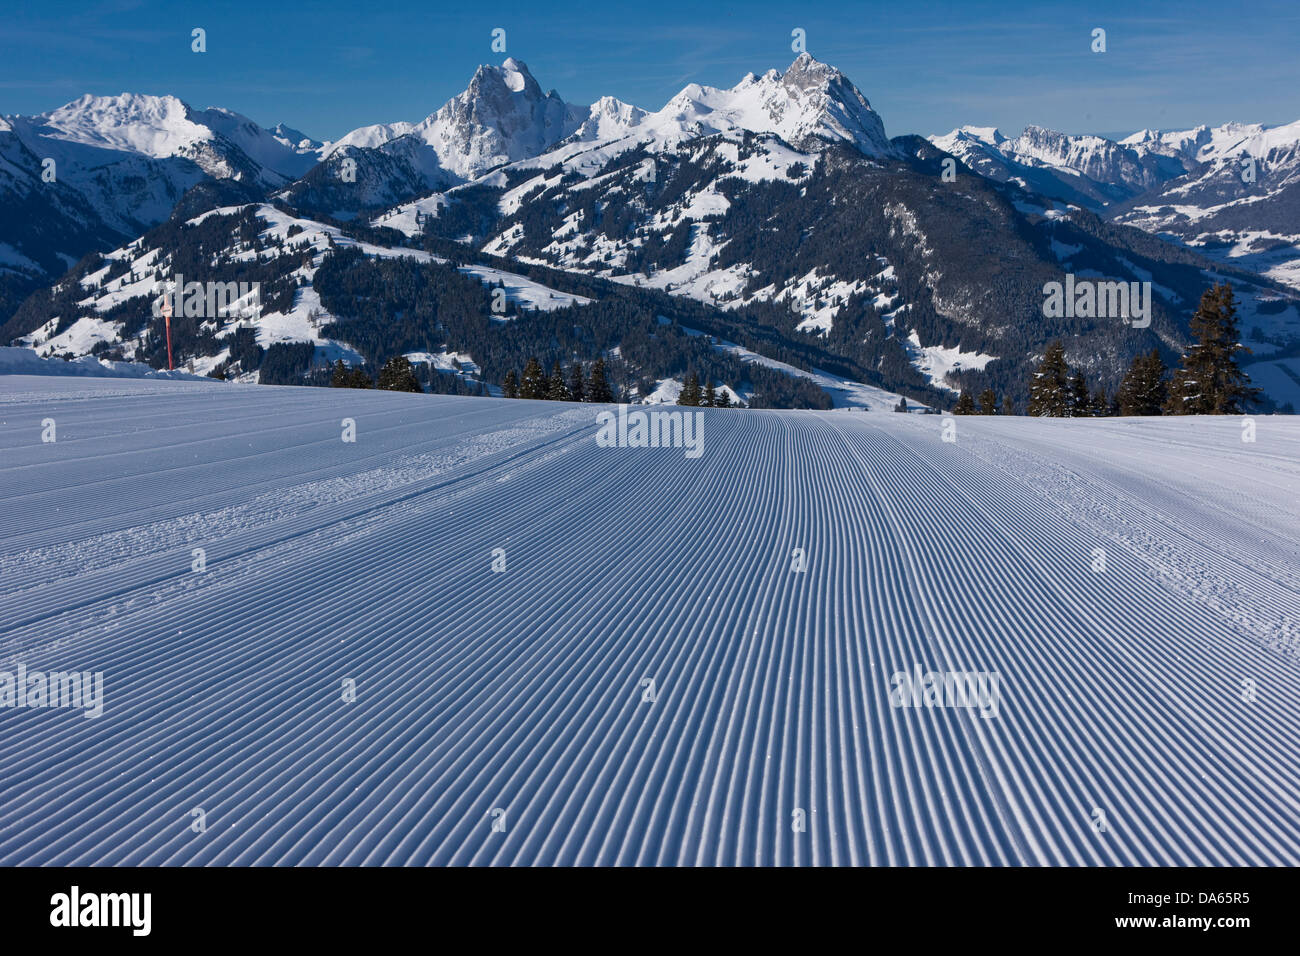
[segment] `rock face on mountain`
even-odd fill
[[[413,129],[409,135],[429,145],[442,168],[466,180],[504,163],[539,155],[577,130],[586,111],[566,104],[554,90],[544,93],[523,62],[510,58],[499,67],[481,66],[466,89]]]
[[[566,104],[555,91],[544,92],[523,62],[509,57],[500,67],[481,65],[466,89],[421,122],[367,126],[351,132],[331,145],[331,153],[347,146],[379,149],[412,165],[433,187],[470,180],[497,166],[542,154],[579,129],[587,115],[587,109]]]

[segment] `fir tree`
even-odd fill
[[[586,392],[588,401],[592,403],[612,403],[614,398],[606,377],[604,358],[598,358],[592,365]]]
[[[702,404],[706,407],[716,407],[717,403],[717,390],[710,379],[704,390]]]
[[[520,383],[519,396],[524,399],[545,399],[548,383],[537,357],[530,357],[525,366]]]
[[[1235,297],[1231,284],[1217,284],[1203,294],[1199,307],[1190,322],[1190,330],[1195,339],[1182,358],[1181,366],[1174,374],[1165,408],[1167,414],[1242,414],[1248,405],[1258,401],[1260,391],[1250,385],[1249,378],[1236,363],[1237,352],[1251,352],[1240,343]]]
[[[964,415],[972,415],[976,413],[975,402],[968,390],[963,389],[957,402],[953,410],[953,414]]]
[[[558,359],[553,365],[548,381],[547,398],[553,401],[571,401],[572,397]]]
[[[415,375],[410,362],[405,356],[399,355],[390,359],[382,368],[379,375],[378,388],[385,390],[409,392],[422,392],[423,390]]]
[[[348,377],[348,371],[341,358],[336,361],[333,370],[331,380],[331,386],[336,388],[347,387]]]
[[[1088,417],[1091,413],[1091,396],[1084,372],[1079,368],[1070,378],[1067,396],[1067,417]]]
[[[1136,356],[1122,379],[1117,394],[1118,414],[1126,416],[1159,416],[1168,398],[1168,388],[1164,377],[1166,369],[1157,348],[1153,348],[1149,354]]]
[[[1001,415],[1016,415],[1015,405],[1009,393],[1004,393],[1001,406]]]
[[[341,376],[339,370],[340,361],[335,365],[332,381],[332,385],[339,387],[361,389],[369,389],[374,387],[374,383],[361,367],[351,368],[344,367]]]
[[[894,411],[900,413],[904,413],[908,412],[908,407],[906,399],[904,396],[900,396],[900,401],[894,406]]]
[[[701,402],[701,391],[697,374],[693,371],[688,373],[681,391],[677,400],[677,405],[692,407],[699,406]]]
[[[504,398],[516,399],[520,397],[520,392],[519,377],[515,371],[511,368],[504,377],[502,386]]]
[[[578,402],[582,402],[586,401],[585,394],[584,375],[583,368],[580,362],[575,362],[571,367],[570,372],[569,389],[572,401]]]
[[[991,387],[986,387],[981,393],[979,397],[979,403],[980,407],[979,412],[982,415],[994,415],[998,414],[996,393]]]
[[[1068,398],[1067,393],[1069,368],[1066,361],[1062,342],[1058,340],[1048,346],[1044,357],[1035,373],[1030,389],[1029,415],[1037,417],[1065,417],[1068,409]]]

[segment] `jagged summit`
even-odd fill
[[[499,166],[540,156],[570,138],[576,142],[616,141],[628,138],[669,142],[736,129],[776,134],[799,148],[813,148],[817,142],[847,141],[871,157],[894,155],[880,119],[861,92],[837,69],[803,53],[782,73],[773,69],[759,76],[749,72],[734,88],[723,90],[691,83],[655,113],[606,95],[587,108],[566,103],[555,90],[545,91],[522,60],[509,56],[499,65],[480,65],[464,90],[418,124],[394,123],[358,128],[327,147],[325,155],[348,146],[381,149],[407,162],[433,186],[471,180]]]
[[[554,90],[545,93],[522,61],[507,57],[501,67],[479,66],[467,89],[415,127],[408,136],[427,145],[434,155],[416,165],[426,167],[433,157],[440,168],[464,179],[471,179],[485,171],[505,163],[535,156],[549,149],[578,129],[586,111],[566,104]]]
[[[857,87],[838,69],[815,59],[810,54],[802,53],[793,62],[782,77],[780,83],[795,110],[793,115],[778,107],[776,98],[769,100],[774,122],[785,130],[796,145],[810,136],[847,140],[869,155],[887,155],[893,153],[880,118]],[[791,118],[797,125],[789,126]]]
[[[837,69],[802,53],[784,73],[772,68],[760,76],[750,71],[730,90],[693,83],[686,86],[661,109],[651,113],[607,96],[593,105],[579,133],[578,139],[615,139],[628,136],[673,141],[732,130],[775,134],[798,148],[811,148],[828,141],[847,141],[867,155],[877,157],[894,155],[882,122],[860,91]]]

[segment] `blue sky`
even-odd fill
[[[283,121],[319,138],[334,138],[362,124],[420,119],[462,90],[478,64],[504,59],[490,50],[492,28],[506,29],[507,53],[525,61],[544,89],[554,88],[569,102],[588,103],[604,93],[655,110],[689,82],[731,87],[747,72],[786,67],[792,58],[790,30],[803,27],[811,54],[844,70],[880,112],[889,134],[946,132],[958,124],[995,125],[1013,134],[1030,122],[1070,132],[1114,132],[1239,121],[1277,124],[1300,120],[1300,2],[1267,0],[1247,5],[1219,2],[934,2],[687,3],[668,0],[632,5],[620,3],[338,0],[195,3],[134,0],[10,3],[0,20],[0,113],[41,113],[85,93],[173,93],[196,107],[225,106],[268,126]],[[190,52],[191,28],[206,29],[208,53]],[[1091,53],[1091,31],[1107,30],[1107,53]]]

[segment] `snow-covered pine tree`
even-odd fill
[[[1037,417],[1065,417],[1068,412],[1068,382],[1069,368],[1065,358],[1063,342],[1057,341],[1048,346],[1043,359],[1035,373],[1031,385],[1028,411],[1029,415]]]
[[[1237,352],[1251,352],[1240,343],[1235,297],[1231,284],[1215,284],[1204,293],[1198,308],[1188,325],[1195,339],[1181,359],[1181,367],[1175,371],[1164,410],[1169,414],[1241,414],[1259,398],[1260,391],[1250,385],[1249,378],[1236,363]]]
[[[974,400],[968,389],[962,389],[960,396],[953,410],[953,414],[966,415],[972,415],[976,413],[976,409]]]
[[[522,399],[545,399],[548,383],[538,359],[534,356],[529,358],[526,364],[521,378],[519,394]]]
[[[404,355],[397,355],[387,361],[380,371],[378,381],[378,388],[384,390],[411,392],[422,392],[423,390],[416,377],[410,362]]]
[[[994,415],[998,414],[996,393],[991,387],[986,387],[981,393],[979,397],[979,413],[982,415]]]
[[[558,359],[553,365],[548,381],[547,399],[554,401],[572,401],[572,396],[564,377],[563,371]]]

